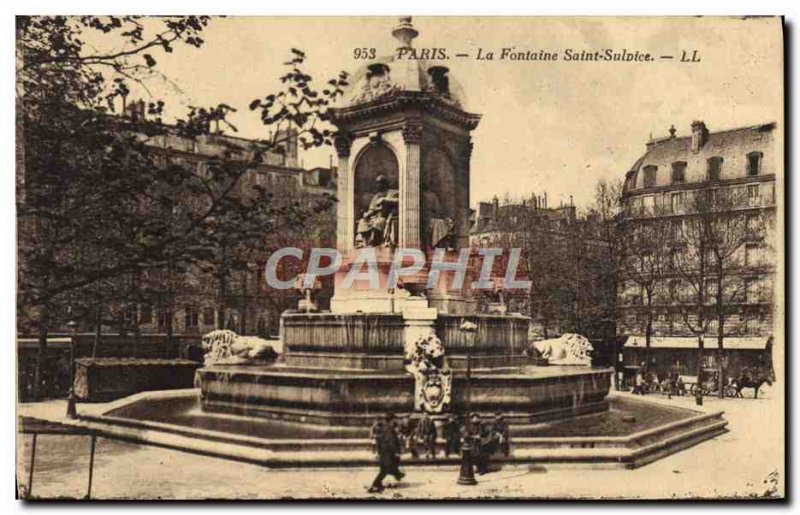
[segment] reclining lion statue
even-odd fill
[[[587,338],[579,334],[567,333],[558,338],[543,340],[535,342],[529,347],[527,353],[532,356],[536,356],[547,359],[549,364],[554,365],[572,365],[591,366],[591,358],[590,354],[593,350],[593,347]]]
[[[241,364],[257,360],[274,360],[279,356],[270,342],[261,338],[250,336],[241,336],[230,330],[216,330],[206,334],[202,338],[202,346],[204,353],[204,361],[205,365],[220,364]]]

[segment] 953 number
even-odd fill
[[[362,47],[360,48],[355,48],[353,51],[353,55],[354,59],[359,60],[376,59],[376,48],[370,48]]]

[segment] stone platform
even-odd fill
[[[365,370],[325,370],[274,365],[270,367],[215,366],[198,370],[203,411],[291,420],[326,425],[369,426],[378,414],[391,412],[396,414],[413,413],[414,378],[405,372]],[[464,371],[454,370],[452,411],[462,412],[467,409],[466,395],[470,391],[470,410],[487,414],[501,411],[514,422],[538,422],[606,410],[612,370],[581,367],[519,367],[496,369],[477,369],[472,371],[470,389]]]

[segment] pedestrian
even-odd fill
[[[403,415],[400,420],[399,426],[398,428],[400,441],[405,452],[410,452],[413,458],[417,458],[418,456],[414,440],[414,426],[412,421],[408,415]]]
[[[643,372],[640,369],[636,374],[635,379],[634,388],[632,393],[641,395],[645,395],[645,381]]]
[[[394,426],[391,422],[386,424],[378,439],[378,457],[379,471],[368,491],[370,493],[380,493],[384,490],[383,481],[387,475],[393,475],[398,481],[402,480],[405,474],[399,470],[401,447],[398,435]]]
[[[500,449],[506,458],[510,455],[509,427],[501,412],[497,412],[494,421],[494,430],[497,435]]]
[[[373,442],[373,453],[377,454],[378,450],[378,445],[380,437],[382,433],[386,426],[386,423],[383,416],[376,419],[370,430],[370,437]]]
[[[435,422],[429,415],[428,413],[423,413],[422,417],[419,422],[416,429],[416,439],[421,444],[426,455],[431,459],[435,459],[436,451],[437,431]]]
[[[452,414],[449,414],[445,422],[443,428],[443,434],[445,441],[445,456],[448,457],[451,453],[457,455],[460,453],[461,424],[458,418]]]
[[[477,435],[474,440],[475,442],[473,454],[477,473],[480,475],[486,474],[489,470],[489,461],[490,457],[494,452],[494,440],[490,423],[479,423]]]

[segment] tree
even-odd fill
[[[172,127],[161,123],[165,105],[157,100],[139,105],[135,115],[121,117],[113,111],[116,103],[127,98],[132,81],[144,85],[143,78],[155,72],[157,51],[171,52],[179,46],[200,47],[208,17],[165,17],[143,23],[138,17],[55,17],[17,17],[17,86],[19,293],[20,313],[33,319],[40,338],[36,388],[41,384],[40,371],[46,349],[48,329],[65,310],[58,305],[81,294],[100,293],[98,286],[158,269],[181,270],[210,258],[207,243],[213,222],[246,209],[246,198],[236,195],[238,181],[268,153],[282,151],[288,126],[298,133],[304,149],[330,143],[331,131],[325,127],[328,104],[342,93],[347,74],[341,73],[320,92],[311,86],[312,78],[301,69],[306,55],[293,48],[281,91],[252,102],[249,109],[257,112],[265,125],[274,128],[272,135],[244,148],[234,143],[212,166],[210,175],[166,161],[151,142],[156,138],[172,137],[191,138],[218,133],[220,125],[235,130],[225,119],[235,108],[222,104],[210,108],[195,107]],[[124,51],[95,51],[83,41],[90,32],[126,42]],[[100,305],[100,320],[105,296],[83,303]]]
[[[623,222],[621,236],[625,246],[622,278],[635,284],[640,292],[639,310],[643,320],[645,341],[645,362],[649,363],[649,351],[651,347],[655,318],[659,309],[659,292],[663,286],[671,265],[671,247],[669,239],[665,234],[663,218],[667,210],[661,206],[654,206],[644,213],[638,213]]]
[[[741,270],[750,265],[744,252],[746,244],[755,240],[763,243],[763,237],[756,236],[751,228],[763,226],[767,221],[761,212],[747,214],[741,210],[747,205],[743,191],[737,188],[707,188],[694,192],[687,204],[687,216],[680,221],[674,234],[679,235],[677,269],[682,280],[689,286],[693,309],[684,315],[684,322],[688,329],[698,337],[699,359],[702,359],[704,346],[703,338],[710,328],[715,329],[717,344],[716,362],[719,369],[719,395],[724,396],[723,358],[725,337],[741,333],[745,316],[739,316],[739,324],[726,330],[728,320],[740,314],[740,304],[747,301],[747,281],[742,278]]]
[[[627,255],[627,241],[623,234],[626,229],[626,218],[622,203],[623,181],[618,179],[610,181],[601,178],[595,185],[594,201],[586,219],[593,220],[597,233],[598,252],[594,261],[594,274],[599,283],[594,289],[599,293],[600,299],[598,303],[601,309],[598,315],[602,323],[606,341],[613,342],[613,363],[617,363],[616,355],[618,351],[616,338],[617,328],[619,293],[619,285],[624,279],[624,266]]]

